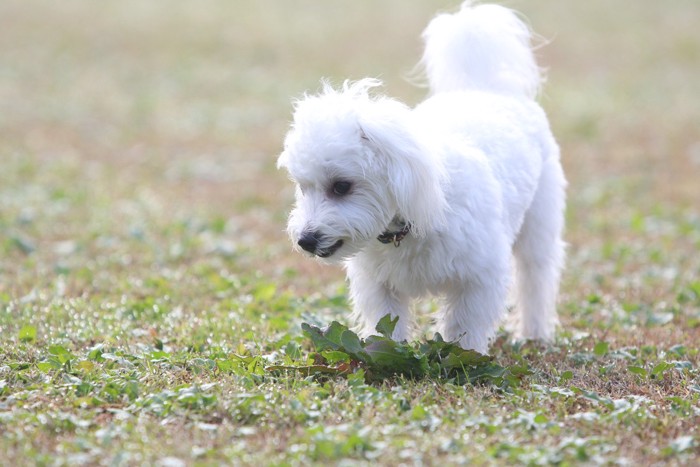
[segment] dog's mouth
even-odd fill
[[[338,240],[338,241],[329,247],[325,249],[321,250],[316,250],[315,255],[321,258],[327,258],[331,256],[339,249],[343,246],[343,240]]]

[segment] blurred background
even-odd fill
[[[66,295],[90,294],[129,280],[129,271],[152,271],[175,260],[183,267],[179,279],[206,257],[230,258],[227,267],[249,272],[298,293],[339,286],[343,272],[320,266],[293,253],[283,229],[293,199],[293,187],[274,166],[291,116],[291,99],[318,89],[321,76],[334,82],[371,76],[385,80],[385,93],[414,105],[426,92],[406,81],[421,54],[420,33],[435,12],[454,9],[459,2],[438,0],[275,1],[255,0],[179,2],[126,0],[119,2],[4,0],[0,4],[0,294],[18,298],[38,289],[62,287]],[[657,282],[619,284],[607,274],[628,280],[632,273],[649,270],[650,257],[636,251],[655,251],[660,275],[674,267],[674,278],[696,276],[700,202],[700,4],[697,0],[539,1],[515,0],[503,3],[522,12],[542,39],[536,54],[549,79],[540,98],[562,148],[562,159],[570,182],[567,238],[571,245],[564,293],[573,303],[595,290],[632,294],[640,300],[659,291]]]
[[[292,99],[317,90],[322,76],[335,83],[369,76],[383,79],[386,93],[412,105],[422,101],[426,91],[406,81],[421,54],[420,33],[437,11],[453,11],[457,0],[62,0],[0,0],[0,455],[7,464],[110,464],[178,465],[299,463],[350,456],[360,462],[464,462],[464,455],[494,463],[688,463],[698,456],[697,376],[700,317],[700,0],[509,0],[501,3],[521,11],[541,37],[536,55],[549,76],[540,98],[562,149],[563,164],[569,181],[566,237],[569,248],[559,308],[562,325],[555,347],[511,346],[499,338],[492,348],[499,364],[532,367],[526,386],[509,395],[489,386],[460,387],[431,380],[363,387],[349,382],[261,376],[263,365],[310,358],[311,343],[301,336],[301,322],[323,325],[334,319],[350,325],[343,270],[321,266],[293,251],[284,229],[293,201],[293,185],[274,166],[291,119]],[[420,313],[421,337],[430,336],[430,313]]]

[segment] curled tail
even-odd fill
[[[527,25],[519,19],[514,11],[498,5],[474,5],[467,0],[456,14],[440,14],[432,20],[424,32],[425,50],[422,61],[425,67],[432,92],[437,93],[474,89],[533,98],[535,97],[543,80],[530,45],[531,33]]]

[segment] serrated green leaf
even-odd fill
[[[315,326],[306,323],[302,323],[302,330],[305,336],[309,338],[312,342],[317,351],[321,352],[321,351],[329,349],[333,350],[337,350],[341,347],[340,340],[340,335],[335,330],[330,334],[332,338],[338,340],[332,340],[327,337],[328,330],[332,328],[334,324],[341,325],[334,321],[325,331]]]
[[[392,338],[394,330],[399,320],[399,316],[392,317],[390,314],[386,314],[385,316],[381,318],[375,328],[377,332],[381,335],[388,338]]]
[[[375,340],[366,346],[365,351],[371,358],[370,362],[373,364],[386,367],[400,368],[409,359],[413,357],[412,355],[408,355],[400,350],[396,343],[387,339],[380,340]]]
[[[370,362],[367,366],[368,371],[367,376],[369,380],[380,380],[384,377],[394,375],[403,375],[415,378],[423,377],[427,374],[429,367],[425,354],[416,353],[412,348],[404,344],[397,343],[385,337],[374,336],[368,340],[365,350],[370,358]]]
[[[340,336],[341,350],[347,353],[352,356],[361,360],[365,360],[366,358],[362,345],[360,338],[353,332],[349,330],[344,330]]]
[[[323,336],[331,342],[339,346],[343,345],[342,344],[342,336],[343,332],[348,331],[348,327],[336,321],[332,321],[331,324],[324,329],[322,331]]]
[[[304,334],[311,339],[317,351],[331,364],[350,364],[354,371],[358,366],[365,371],[365,380],[370,381],[378,381],[393,375],[403,375],[415,378],[430,375],[452,379],[460,384],[467,382],[476,383],[493,383],[504,389],[519,385],[522,377],[532,373],[526,364],[505,367],[495,364],[492,357],[470,350],[462,349],[456,342],[445,342],[438,333],[433,340],[420,343],[398,343],[386,336],[392,332],[397,320],[386,316],[377,330],[384,336],[371,336],[364,340],[360,338],[346,327],[335,321],[324,329],[304,323],[302,327]],[[348,368],[344,368],[339,374],[346,374]]]

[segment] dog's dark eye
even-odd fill
[[[349,193],[352,186],[351,182],[343,181],[338,181],[333,184],[332,189],[333,194],[337,196],[343,196]]]

